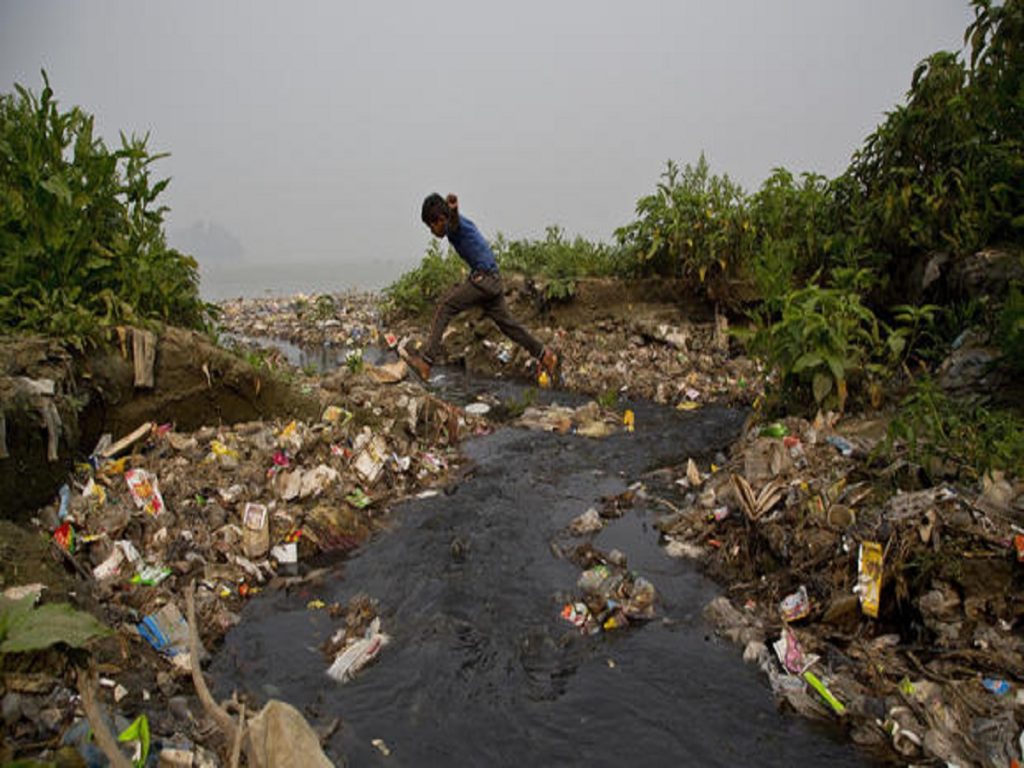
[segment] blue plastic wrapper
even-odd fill
[[[138,632],[144,638],[158,651],[171,657],[188,652],[189,633],[187,623],[174,603],[169,603],[156,613],[146,617],[137,625]]]

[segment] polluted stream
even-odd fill
[[[615,765],[640,758],[646,764],[735,765],[739,761],[767,766],[802,764],[865,765],[871,761],[846,741],[839,728],[780,712],[760,671],[743,663],[739,648],[714,636],[700,611],[720,590],[687,561],[666,556],[653,523],[668,510],[655,497],[671,498],[676,489],[660,468],[723,451],[738,437],[745,413],[711,406],[688,414],[643,402],[633,404],[637,429],[597,440],[507,426],[463,444],[468,463],[458,483],[434,497],[404,501],[392,510],[393,524],[314,584],[260,594],[250,601],[209,667],[218,697],[244,691],[252,704],[279,697],[298,707],[315,723],[341,722],[324,749],[337,764],[407,766],[496,765]],[[562,606],[574,599],[581,569],[563,554],[588,540],[601,551],[621,550],[630,570],[652,582],[659,593],[655,619],[588,636],[561,617]],[[344,685],[329,678],[322,646],[345,622],[308,606],[311,601],[344,604],[361,593],[377,601],[382,631],[391,637],[377,659]],[[454,402],[468,402],[484,391],[507,403],[523,396],[574,407],[587,401],[572,393],[531,390],[512,383],[478,379],[447,369],[434,377],[430,388]],[[650,493],[598,533],[576,538],[567,533],[569,521],[640,480]]]

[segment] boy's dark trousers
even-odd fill
[[[501,278],[498,272],[474,271],[466,282],[456,285],[446,293],[436,308],[424,355],[426,361],[433,362],[439,359],[443,353],[442,338],[447,325],[458,314],[473,307],[480,306],[497,325],[503,334],[524,348],[536,358],[543,353],[543,345],[536,339],[511,315],[505,302]]]

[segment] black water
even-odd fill
[[[299,707],[316,723],[340,716],[344,722],[326,747],[337,764],[402,766],[697,765],[862,765],[867,762],[833,730],[778,712],[765,680],[756,669],[743,664],[739,648],[715,638],[699,613],[718,590],[689,563],[664,556],[652,524],[665,509],[652,502],[640,504],[597,535],[593,543],[604,550],[618,548],[627,555],[630,567],[654,583],[662,600],[658,620],[587,638],[558,616],[580,573],[577,566],[557,556],[551,545],[574,545],[564,531],[567,522],[606,496],[617,494],[649,470],[722,450],[737,437],[744,414],[716,407],[685,414],[647,404],[636,405],[636,432],[598,440],[506,428],[465,445],[474,470],[451,494],[405,503],[395,510],[397,529],[377,536],[320,588],[264,595],[252,601],[211,666],[220,696],[239,688],[259,700],[278,696]],[[329,663],[317,648],[341,623],[306,607],[311,599],[344,602],[361,591],[378,600],[390,645],[356,680],[341,685],[324,675]],[[488,385],[448,373],[440,383],[466,396]],[[579,403],[564,393],[543,393],[542,398]],[[371,742],[381,738],[392,753],[386,758]],[[645,477],[653,493],[661,493],[656,476]]]

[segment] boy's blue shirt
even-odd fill
[[[472,221],[459,213],[459,226],[453,231],[448,231],[447,236],[450,243],[455,249],[458,254],[469,266],[473,271],[498,272],[498,266],[494,254],[486,240]]]

